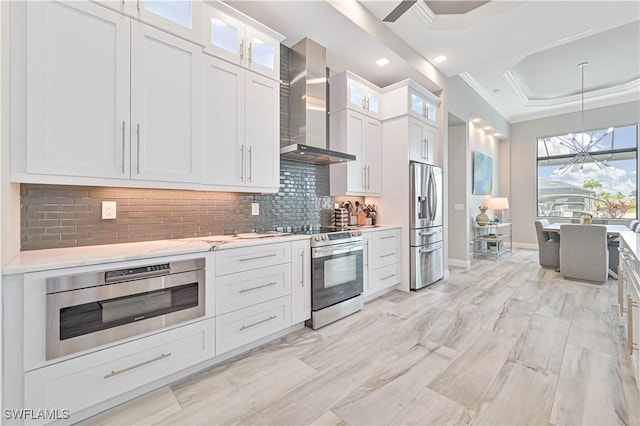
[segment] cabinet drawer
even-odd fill
[[[400,263],[387,266],[369,271],[369,285],[366,293],[373,293],[395,285],[399,283],[401,275],[400,268]]]
[[[291,326],[291,296],[286,296],[281,298],[266,302],[226,314],[221,315],[216,318],[216,356],[223,353],[259,339]]]
[[[378,268],[387,266],[395,264],[400,262],[400,248],[394,245],[393,247],[375,247],[370,251],[368,261],[372,268]]]
[[[386,249],[394,247],[399,247],[400,239],[400,233],[398,229],[393,229],[393,230],[373,232],[369,233],[369,239],[371,246],[372,244],[373,249],[378,248],[382,249]]]
[[[291,262],[291,242],[281,243],[261,245],[253,247],[224,250],[218,251],[216,255],[216,275],[218,276],[272,266]]]
[[[208,359],[215,356],[214,343],[215,319],[208,319],[121,345],[31,371],[25,374],[25,407],[34,407],[46,409],[68,409],[73,413]]]
[[[216,279],[216,313],[223,314],[270,300],[285,296],[291,293],[291,264],[283,264],[276,266],[222,276]]]

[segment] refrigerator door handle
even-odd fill
[[[432,168],[431,173],[431,177],[430,181],[431,187],[431,200],[432,208],[431,217],[431,221],[435,221],[436,220],[436,216],[438,205],[438,201],[437,197],[440,195],[437,192],[437,188],[435,174]]]

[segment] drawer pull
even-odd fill
[[[256,260],[266,258],[273,257],[277,256],[277,253],[270,253],[270,254],[259,256],[247,258],[242,258],[238,260],[241,262]]]
[[[117,375],[134,369],[154,362],[168,357],[172,355],[172,353],[168,353],[163,353],[157,357],[146,361],[141,362],[132,366],[124,368],[120,370],[115,370],[108,374],[103,377],[106,379]]]
[[[385,255],[381,255],[380,258],[391,257],[389,256],[394,256],[396,255],[395,251],[394,253],[387,254]]]
[[[259,325],[277,318],[277,316],[269,316],[269,317],[263,320],[258,321],[254,323],[245,326],[243,325],[240,329],[241,331],[255,326]]]
[[[396,274],[393,274],[389,275],[385,277],[381,278],[382,281],[392,278],[396,276]]]
[[[269,283],[255,287],[249,288],[247,288],[239,290],[239,293],[243,293],[259,289],[271,286],[277,284],[277,282],[271,282]]]
[[[386,236],[380,237],[381,240],[384,239],[396,238],[396,235],[389,235],[391,236]]]
[[[427,233],[419,233],[420,236],[430,236],[438,234],[440,232],[431,232]]]

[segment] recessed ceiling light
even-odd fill
[[[444,55],[440,55],[432,59],[435,61],[433,62],[439,63],[443,62],[447,60],[447,57]]]
[[[389,64],[390,61],[387,58],[383,57],[375,61],[378,66],[382,67],[388,64]]]

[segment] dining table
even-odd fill
[[[607,236],[610,237],[617,236],[620,232],[629,231],[631,230],[625,225],[620,225],[606,224],[607,232]],[[560,226],[567,223],[553,223],[543,227],[543,231],[550,232],[560,233]],[[592,225],[598,225],[597,223]],[[584,226],[589,226],[588,224]]]
[[[610,239],[614,238],[620,234],[621,232],[630,231],[628,227],[624,225],[605,224],[607,231],[607,238]],[[561,235],[561,231],[560,226],[567,223],[553,223],[543,227],[543,231],[549,232],[553,232],[557,233]],[[609,275],[616,279],[618,278],[617,272],[609,268]],[[591,225],[583,225],[586,226],[593,226]],[[595,225],[601,225],[599,224],[592,224]]]

